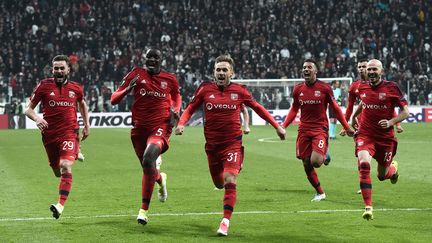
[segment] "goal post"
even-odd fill
[[[245,85],[246,85],[256,101],[263,105],[273,116],[279,123],[284,120],[287,114],[289,107],[285,106],[282,106],[282,100],[287,99],[289,104],[292,104],[292,94],[294,86],[304,81],[304,78],[294,78],[290,79],[234,79],[230,81]],[[337,98],[339,104],[344,112],[347,103],[349,87],[354,80],[350,77],[334,77],[332,78],[319,78],[317,79],[327,83],[335,81],[339,81],[339,85],[340,91]],[[265,121],[252,111],[251,119],[252,125],[266,125]],[[298,123],[300,114],[299,113],[294,123]]]

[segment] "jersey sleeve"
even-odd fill
[[[393,84],[395,85],[392,85],[392,93],[394,93],[394,96],[397,97],[396,104],[398,107],[402,108],[407,105],[408,105],[408,103],[405,97],[397,84]]]
[[[182,99],[181,94],[180,96],[179,84],[177,79],[174,75],[173,82],[173,88],[172,88],[170,93],[171,99],[171,103],[175,112],[179,112],[181,107]]]
[[[299,97],[298,86],[296,86],[294,87],[293,96],[293,103],[290,110],[289,111],[287,116],[285,119],[285,120],[282,125],[285,128],[289,126],[294,120],[300,107],[300,105],[298,97]]]
[[[118,104],[127,93],[127,88],[132,80],[137,74],[138,76],[137,68],[134,68],[132,71],[125,75],[120,84],[117,90],[112,94],[111,98],[111,102],[113,105]]]
[[[30,99],[31,102],[36,105],[37,104],[41,101],[42,97],[42,88],[43,90],[42,85],[43,87],[42,82],[39,82],[36,87],[35,87],[31,96]]]
[[[180,126],[184,126],[188,121],[192,115],[201,104],[202,104],[205,91],[204,88],[206,86],[201,85],[195,92],[191,99],[191,100],[183,113],[180,118],[178,125]]]

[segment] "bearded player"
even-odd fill
[[[56,177],[60,177],[58,202],[49,206],[54,218],[58,219],[63,212],[65,203],[71,190],[72,184],[72,165],[77,158],[80,145],[79,130],[79,126],[77,120],[77,103],[84,123],[81,140],[85,140],[88,136],[90,127],[89,122],[88,108],[84,98],[83,88],[81,84],[69,80],[70,67],[69,58],[65,55],[58,55],[53,58],[52,63],[52,69],[53,77],[41,80],[34,90],[27,109],[25,113],[27,117],[36,122],[37,127],[41,130],[42,140],[48,157],[49,163]],[[43,109],[43,118],[37,115],[34,109],[41,102]]]

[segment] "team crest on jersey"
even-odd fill
[[[231,99],[234,100],[238,100],[238,94],[236,93],[232,93],[231,95]]]
[[[74,98],[75,96],[75,92],[73,91],[69,91],[69,98]]]
[[[52,92],[51,91],[50,96],[55,96],[55,94],[56,93]]]
[[[385,100],[386,98],[386,93],[379,93],[379,100]]]
[[[317,92],[316,90],[314,94],[315,96],[316,97],[320,97],[321,93],[319,90]]]
[[[165,81],[161,81],[161,87],[162,89],[166,89],[167,87],[167,82]]]

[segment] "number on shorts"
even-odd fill
[[[324,140],[319,140],[318,146],[319,148],[323,148],[324,146]]]
[[[163,129],[161,128],[159,128],[156,133],[155,135],[157,136],[161,136],[163,133]]]
[[[73,141],[63,141],[63,148],[61,149],[66,150],[72,150],[74,149],[74,145]]]
[[[238,153],[236,152],[234,153],[228,153],[228,157],[229,156],[227,160],[229,162],[233,161],[236,162],[237,162],[237,157]]]
[[[385,152],[385,156],[384,159],[386,162],[390,162],[392,159],[392,152]]]

